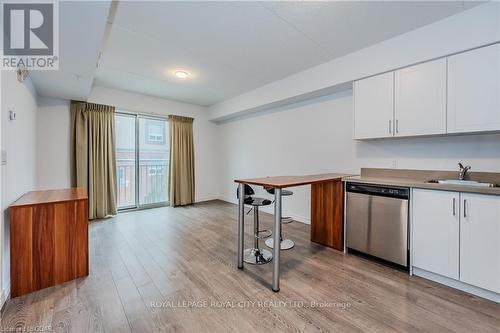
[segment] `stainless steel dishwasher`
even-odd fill
[[[346,187],[346,248],[357,251],[379,258],[407,269],[409,260],[408,214],[409,208],[409,188],[373,185],[347,182]]]

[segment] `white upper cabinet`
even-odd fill
[[[354,130],[356,139],[380,138],[393,136],[393,117],[394,107],[393,103],[394,93],[394,73],[390,72],[354,82],[354,122],[355,126]]]
[[[500,130],[500,86],[499,82],[500,70],[500,46],[498,44],[481,48],[448,57],[448,123],[447,127],[448,133],[487,131]]]
[[[460,280],[467,283],[489,290],[496,292],[500,292],[500,197],[487,195],[461,193],[460,254]]]
[[[500,44],[494,44],[447,57],[427,62],[354,82],[354,123],[355,139],[363,139],[414,136],[500,131]]]
[[[442,134],[446,133],[446,123],[447,119],[446,108],[446,91],[447,87],[446,76],[446,59],[440,59],[428,62],[402,69],[395,72],[395,136],[409,136]]]
[[[412,237],[412,265],[419,268],[454,279],[459,279],[459,273],[459,193],[452,192],[418,189],[413,190],[412,228],[413,232]]]

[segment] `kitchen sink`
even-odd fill
[[[430,183],[434,183],[446,185],[458,185],[462,186],[481,187],[499,187],[500,185],[491,183],[485,183],[476,181],[468,180],[447,179],[443,180],[431,180],[427,182]]]

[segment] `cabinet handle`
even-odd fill
[[[464,218],[467,217],[467,201],[468,200],[464,199],[464,210],[463,214]]]
[[[392,134],[392,120],[389,120],[389,134]]]
[[[399,121],[400,120],[396,119],[396,133],[399,133]]]
[[[456,214],[456,200],[457,199],[453,198],[453,216],[457,215]]]

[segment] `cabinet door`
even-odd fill
[[[453,56],[448,58],[448,120],[447,129],[448,133],[500,130],[500,87],[499,83],[500,67],[500,45],[492,45]]]
[[[500,197],[487,195],[461,193],[460,254],[460,280],[467,283],[489,290],[496,292],[500,292]]]
[[[413,266],[438,274],[455,279],[459,279],[459,194],[456,192],[438,191],[433,190],[413,189],[412,224],[413,233],[412,238],[412,250]]]
[[[414,136],[421,135],[442,134],[446,133],[446,59],[440,59],[428,62],[399,70],[395,72],[395,136]]]
[[[394,109],[393,105],[394,91],[394,73],[390,72],[354,82],[354,109],[355,139],[380,138],[393,136],[393,116]]]

